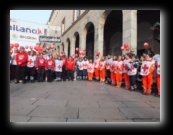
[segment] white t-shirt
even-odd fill
[[[15,65],[17,65],[16,60],[16,58],[15,58],[17,54],[18,53],[14,53],[11,55],[12,59],[12,63],[10,64]]]
[[[30,56],[29,54],[27,62],[27,67],[34,67],[35,66],[36,56]]]

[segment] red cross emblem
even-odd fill
[[[30,66],[33,62],[32,59],[31,59],[28,61],[28,62]]]
[[[160,68],[160,64],[159,63],[158,68]]]
[[[61,67],[59,64],[57,67],[60,71]]]
[[[93,68],[89,67],[88,70],[91,70]]]
[[[101,67],[104,65],[100,64]]]
[[[109,62],[108,64],[105,65],[109,67],[110,65],[110,64]]]
[[[134,68],[133,66],[132,66],[131,66],[130,71],[131,73]]]
[[[87,64],[85,62],[84,66],[87,67]]]
[[[19,60],[22,60],[24,57],[24,55],[19,55]]]
[[[120,66],[117,66],[117,70],[118,72],[122,70],[121,69]]]
[[[125,70],[126,68],[127,70],[127,64],[123,64]]]
[[[96,66],[97,64],[95,61],[94,65]]]
[[[82,68],[82,65],[80,65],[79,68]]]
[[[148,71],[148,68],[146,64],[141,68],[144,70],[145,73],[147,69]]]
[[[50,61],[49,60],[48,65],[52,65],[52,61]]]
[[[45,61],[42,59],[41,58],[40,63],[43,63]]]

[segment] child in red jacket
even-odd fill
[[[53,57],[54,56],[50,55],[48,60],[46,61],[45,68],[47,76],[47,80],[48,82],[52,82],[53,78],[53,73],[55,65],[55,61],[52,59]]]

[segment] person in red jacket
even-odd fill
[[[55,65],[55,61],[52,59],[53,57],[54,56],[50,55],[48,60],[46,61],[45,68],[47,76],[47,80],[48,82],[52,82],[53,78],[53,73]]]
[[[25,78],[25,74],[26,66],[28,58],[28,54],[24,51],[26,49],[22,46],[20,46],[20,52],[17,54],[15,58],[16,58],[16,64],[17,62],[16,71],[16,79],[15,83],[19,83],[20,76],[21,77],[24,84],[26,82]]]
[[[69,82],[71,79],[73,82],[74,76],[75,65],[74,61],[71,56],[70,56],[66,63],[67,74]]]
[[[44,57],[43,59],[43,55],[44,54],[40,53],[40,56],[37,60],[36,68],[38,71],[38,82],[43,82],[44,80],[45,69],[45,65],[46,61]]]

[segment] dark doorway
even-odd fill
[[[122,45],[122,10],[112,10],[107,17],[105,22],[104,29],[104,44],[103,55],[105,56],[109,54],[114,55],[118,55],[123,53],[121,52],[120,48]]]
[[[77,31],[75,34],[76,39],[75,44],[75,55],[77,52],[77,55],[79,51],[76,51],[76,48],[79,48],[79,33]]]
[[[70,57],[70,42],[69,38],[67,39],[68,45],[68,57]]]
[[[86,26],[87,30],[86,41],[86,55],[88,58],[89,59],[94,59],[94,27],[93,23],[89,22]]]

